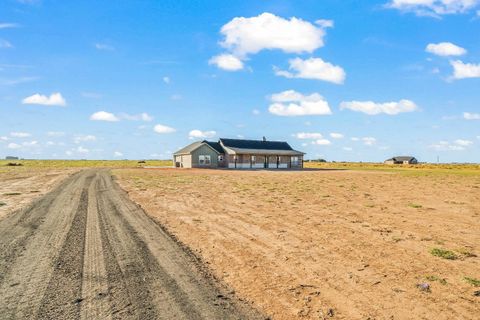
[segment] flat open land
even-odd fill
[[[34,199],[43,195],[57,185],[68,176],[79,170],[72,168],[44,168],[22,167],[0,167],[0,219],[10,213],[29,204]]]
[[[235,290],[237,295],[251,302],[274,319],[478,319],[480,312],[480,297],[475,295],[480,285],[480,171],[442,170],[410,170],[354,171],[348,170],[260,171],[137,169],[121,169],[113,171],[121,186],[129,192],[129,196],[206,263],[218,278]]]
[[[71,175],[44,196],[36,199],[27,206],[0,219],[0,319],[248,319],[261,317],[248,306],[235,300],[233,294],[217,284],[192,254],[180,245],[140,208],[128,199],[126,195],[112,180],[109,171],[105,169],[88,169]],[[18,178],[33,182],[36,189],[37,177],[21,176],[22,169],[16,166]]]

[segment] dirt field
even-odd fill
[[[49,168],[27,167],[0,167],[0,219],[10,213],[29,204],[33,200],[43,195],[57,185],[64,179],[78,170],[73,168]]]
[[[243,303],[238,302],[232,294],[216,284],[191,253],[180,245],[136,205],[130,201],[126,195],[112,180],[108,170],[89,169],[75,174],[65,180],[56,188],[21,210],[0,219],[0,319],[258,319],[262,316]]]
[[[274,319],[477,319],[480,312],[480,297],[474,294],[480,289],[480,198],[480,177],[479,173],[451,174],[418,170],[404,173],[330,170],[291,172],[199,170],[122,170],[114,170],[122,187],[128,191],[131,198],[202,258],[218,277],[234,289],[239,296],[253,303]]]

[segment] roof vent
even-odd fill
[[[263,136],[263,141],[266,142],[267,141],[265,136]]]

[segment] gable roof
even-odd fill
[[[249,149],[274,150],[293,150],[290,145],[286,142],[278,141],[272,141],[254,140],[232,139],[228,139],[220,138],[220,142],[223,146],[228,147],[234,148]]]
[[[409,156],[398,156],[391,158],[385,161],[401,161],[399,162],[410,161],[416,159],[415,157]]]
[[[203,141],[198,141],[190,144],[174,153],[174,155],[190,154],[192,152],[203,145],[206,145],[213,149],[216,152],[222,154],[224,153],[224,151],[220,144],[217,142],[210,142],[205,140]]]
[[[248,154],[271,155],[302,155],[305,153],[294,150],[287,142],[279,141],[254,140],[234,139],[229,139],[221,138],[220,141],[221,146],[225,149],[226,153],[231,154]]]

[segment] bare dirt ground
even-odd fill
[[[42,196],[58,184],[68,176],[78,171],[78,169],[56,168],[44,168],[4,167],[0,169],[0,219],[10,213],[29,204],[32,200]]]
[[[252,302],[274,319],[478,319],[480,312],[480,297],[475,295],[480,277],[480,213],[480,175],[424,174],[405,174],[382,172],[328,171],[274,172],[266,171],[178,170],[114,170],[121,186],[129,192],[129,196],[206,262],[217,276],[235,290],[240,297]],[[442,253],[435,257],[433,249],[449,250]]]
[[[226,287],[219,287],[201,266],[194,256],[181,246],[135,204],[129,200],[125,193],[113,182],[108,171],[95,169],[79,172],[68,178],[52,191],[25,208],[11,214],[0,220],[0,318],[5,319],[234,319],[259,318],[260,316],[246,305],[235,300],[232,293],[225,293]]]

